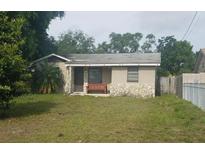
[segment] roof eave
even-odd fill
[[[67,62],[71,62],[71,60],[56,54],[50,54],[46,56],[45,56],[34,61],[29,65],[31,66],[36,63],[48,58],[52,57],[53,56],[61,59],[66,61]]]
[[[66,66],[153,66],[157,67],[160,66],[160,63],[143,63],[139,64],[135,63],[137,64],[66,64]]]

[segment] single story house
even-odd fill
[[[71,54],[63,55],[51,54],[34,61],[31,65],[37,64],[42,61],[46,59],[50,62],[56,64],[62,71],[64,78],[64,82],[65,84],[63,88],[64,92],[69,93],[81,92],[85,94],[98,92],[109,93],[115,95],[119,94],[124,95],[130,92],[134,94],[138,95],[138,93],[148,93],[155,97],[155,86],[156,68],[160,65],[161,57],[160,53],[119,53],[117,54]]]

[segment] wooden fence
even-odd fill
[[[157,82],[158,86],[157,85],[158,92],[156,92],[161,94],[159,95],[164,94],[176,94],[176,78],[173,76],[169,77],[162,77],[158,78],[158,84]]]

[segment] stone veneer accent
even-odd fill
[[[111,84],[110,91],[110,95],[113,96],[125,96],[140,97],[144,97],[142,98],[149,97],[154,97],[154,90],[151,86],[144,84],[137,83],[137,84],[132,85],[124,83],[122,85],[122,83],[120,84]]]

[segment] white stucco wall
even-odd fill
[[[156,71],[156,67],[139,67],[139,83],[150,85],[154,90],[155,88],[155,83]]]
[[[70,93],[71,91],[71,82],[72,84],[71,80],[71,76],[70,72],[71,74],[70,70],[71,71],[69,67],[66,67],[64,62],[55,62],[55,65],[59,67],[63,75],[64,82],[63,91],[66,93]]]
[[[146,93],[146,88],[149,95],[151,92],[154,97],[155,93],[155,77],[156,67],[138,67],[138,82],[128,82],[127,79],[127,68],[129,67],[112,67],[112,75],[111,86],[112,86],[111,90],[111,94],[117,91],[117,87],[118,89],[122,89],[123,91],[123,87],[124,85],[124,90],[128,91],[128,89],[131,89],[136,88],[136,94],[138,90],[139,92],[140,94],[140,88],[142,91],[141,93]],[[145,94],[141,94],[139,95],[143,95]],[[115,86],[116,88],[114,88]],[[125,93],[127,93],[126,91]],[[134,93],[133,91],[132,93]],[[137,93],[136,95],[138,95]]]

